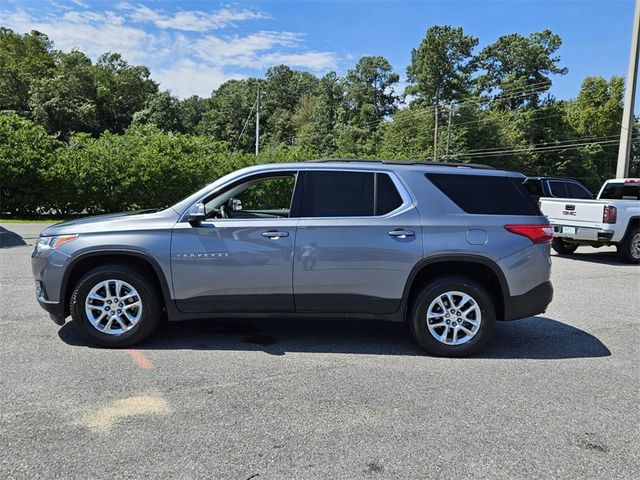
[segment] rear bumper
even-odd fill
[[[551,302],[553,298],[553,287],[551,281],[547,281],[535,287],[529,291],[521,295],[513,296],[508,296],[505,300],[505,311],[504,320],[513,320],[533,316],[545,312],[547,307]]]
[[[581,227],[569,226],[558,224],[553,224],[554,232],[554,236],[568,240],[592,242],[608,242],[612,241],[614,235],[614,231],[603,228],[591,227]]]

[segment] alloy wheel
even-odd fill
[[[438,295],[427,308],[426,319],[428,330],[433,337],[440,342],[447,345],[461,345],[471,340],[479,331],[482,319],[481,310],[476,300],[469,294],[458,291],[448,291]]]
[[[100,282],[94,286],[86,296],[85,305],[85,313],[92,326],[101,333],[112,335],[119,335],[132,329],[140,320],[142,313],[142,302],[139,292],[130,284],[122,280],[114,279],[109,279]]]

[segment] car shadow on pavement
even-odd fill
[[[142,350],[176,350],[181,349],[200,350],[261,351],[273,355],[284,355],[292,352],[414,356],[426,354],[416,343],[405,325],[387,322],[334,319],[245,319],[217,320],[197,320],[173,323],[164,322],[150,338],[134,348]],[[498,322],[493,338],[484,350],[470,358],[521,359],[559,359],[601,357],[612,355],[609,349],[593,335],[558,321],[543,317],[533,317],[513,322]],[[59,337],[70,346],[90,346],[76,331],[72,324],[68,323],[59,330]]]
[[[587,262],[608,265],[614,265],[628,266],[632,264],[624,262],[620,259],[615,251],[599,251],[601,252],[595,251],[587,253],[579,252],[567,255],[552,255],[552,259],[556,257],[569,260]]]
[[[6,248],[19,246],[23,246],[27,245],[21,236],[16,233],[6,229],[6,228],[0,226],[0,248]]]

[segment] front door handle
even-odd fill
[[[393,230],[388,232],[389,235],[400,239],[406,239],[404,238],[415,236],[415,232],[411,230],[407,230],[399,229],[397,230]]]
[[[268,238],[275,240],[276,240],[282,237],[288,237],[289,233],[288,232],[278,231],[267,231],[262,233],[262,236]]]

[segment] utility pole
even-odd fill
[[[451,101],[449,105],[448,122],[447,134],[446,153],[446,157],[450,156],[449,155],[450,143],[451,135],[451,131],[452,111],[453,101]]]
[[[259,148],[260,126],[260,85],[258,85],[257,97],[256,102],[256,128],[255,151],[255,155],[258,156],[259,152]]]
[[[437,149],[438,127],[438,106],[436,105],[434,110],[435,116],[434,138],[433,155],[433,161],[436,162],[437,160]]]
[[[624,105],[617,165],[616,174],[616,178],[622,178],[627,177],[629,173],[634,117],[633,115],[638,71],[638,59],[640,52],[639,32],[640,28],[640,0],[635,0],[635,10],[632,33],[630,57],[628,71],[626,79]]]

